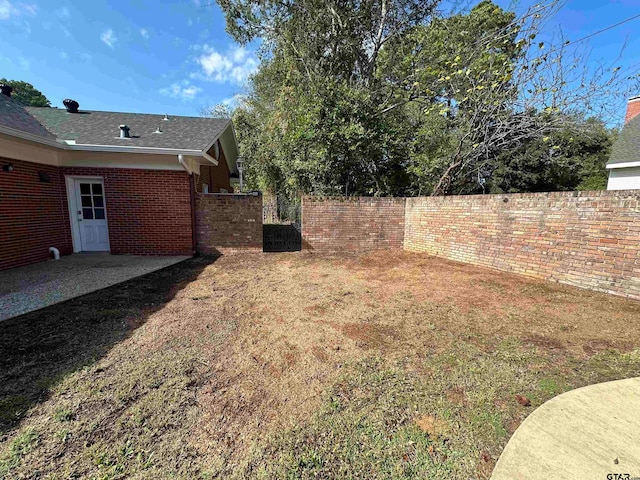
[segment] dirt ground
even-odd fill
[[[333,257],[294,253],[228,256],[217,259],[195,259],[127,283],[2,323],[0,342],[0,478],[462,478],[487,478],[510,435],[534,408],[559,393],[578,386],[640,374],[640,302],[529,279],[417,254],[377,252],[355,257]]]

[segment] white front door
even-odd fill
[[[75,188],[77,216],[80,235],[81,251],[109,251],[109,241],[104,191],[104,186],[102,180],[98,179],[75,179]]]

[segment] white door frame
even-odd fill
[[[107,230],[108,228],[108,213],[106,197],[106,192],[104,188],[104,178],[101,176],[75,175],[65,175],[65,180],[68,203],[69,214],[71,226],[73,249],[74,254],[82,251],[82,245],[80,233],[80,225],[78,219],[78,208],[76,196],[75,184],[77,180],[82,180],[99,181],[102,183],[105,208],[105,220],[107,220]]]

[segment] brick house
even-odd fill
[[[611,155],[606,167],[609,172],[607,190],[614,190],[640,189],[640,96],[636,96],[629,99],[625,119],[625,123],[618,138],[612,147]]]
[[[231,120],[206,118],[78,110],[78,102],[65,100],[66,109],[53,108],[23,107],[11,99],[11,87],[1,86],[0,103],[0,270],[45,260],[51,257],[50,247],[54,247],[63,255],[79,252],[107,251],[113,254],[158,255],[192,255],[195,251],[195,193],[231,192],[238,152]]]

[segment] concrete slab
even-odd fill
[[[577,389],[555,397],[536,409],[517,429],[500,457],[492,474],[491,480],[546,480],[554,478],[563,479],[628,479],[640,478],[640,377],[592,385]]]
[[[53,260],[7,270],[0,271],[0,321],[61,302],[135,278],[180,262],[190,258],[185,256],[139,256],[96,254],[77,254],[63,257],[57,261]]]

